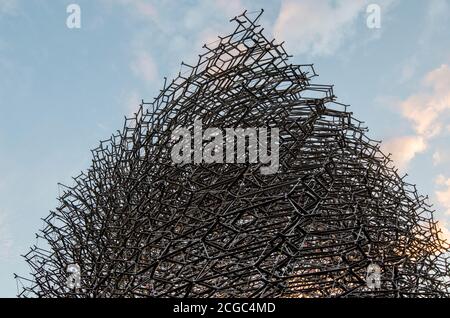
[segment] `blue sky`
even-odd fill
[[[42,219],[57,205],[58,183],[71,184],[71,178],[89,166],[91,149],[123,125],[124,116],[133,113],[141,99],[152,100],[162,86],[164,75],[171,79],[179,72],[181,61],[194,63],[202,45],[217,40],[216,35],[225,34],[234,27],[228,20],[245,9],[252,11],[266,9],[262,21],[267,37],[283,41],[294,63],[314,63],[318,74],[317,83],[334,84],[338,101],[349,104],[356,117],[366,123],[373,139],[383,140],[383,150],[392,153],[396,165],[423,194],[428,194],[444,232],[450,227],[450,0],[385,0],[381,1],[275,0],[203,0],[0,0],[0,297],[15,297],[17,284],[13,279],[13,272],[28,273],[28,268],[19,255],[27,252],[29,246],[36,243],[35,234],[42,226]],[[81,29],[69,29],[66,25],[67,5],[77,3],[81,9]],[[372,2],[381,7],[381,29],[368,29],[366,8]]]

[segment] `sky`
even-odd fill
[[[194,64],[204,44],[216,41],[218,35],[227,35],[235,26],[228,20],[246,10],[250,12],[265,10],[261,23],[268,38],[283,42],[294,64],[313,64],[319,76],[313,83],[333,84],[339,102],[351,105],[354,115],[369,127],[369,138],[383,141],[382,148],[385,153],[390,153],[401,174],[407,173],[407,181],[416,185],[421,194],[428,195],[444,235],[450,237],[450,28],[450,0],[332,0],[35,0],[0,0],[0,297],[16,297],[17,291],[13,273],[26,274],[30,271],[21,256],[36,242],[35,234],[43,225],[42,219],[57,206],[58,183],[70,185],[73,177],[90,166],[90,150],[123,126],[124,117],[133,114],[142,99],[151,102],[163,86],[164,78],[172,79],[179,73],[181,61]],[[80,28],[69,28],[73,12],[66,8],[75,3],[80,9]],[[380,24],[373,28],[373,12],[371,4],[380,9]]]

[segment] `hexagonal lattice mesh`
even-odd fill
[[[447,245],[441,239],[425,198],[418,195],[414,187],[399,177],[386,156],[380,152],[378,144],[365,136],[366,130],[343,105],[336,102],[331,86],[310,84],[310,80],[316,75],[312,65],[291,65],[282,46],[269,41],[262,35],[258,20],[245,13],[232,20],[238,25],[233,33],[220,39],[212,49],[208,47],[195,66],[184,65],[186,71],[164,88],[153,103],[143,103],[135,117],[127,119],[122,131],[93,150],[92,167],[76,178],[73,187],[67,187],[59,199],[60,206],[45,219],[46,225],[39,235],[46,242],[47,248],[35,247],[25,256],[32,270],[32,277],[21,291],[21,296],[64,297],[230,297],[448,296]],[[179,126],[190,126],[199,117],[205,127],[278,127],[280,131],[280,169],[276,175],[261,175],[258,164],[198,164],[174,165],[170,159],[171,131]],[[369,290],[365,278],[368,265],[376,263],[381,267],[381,289]],[[81,287],[73,290],[66,286],[68,264],[79,264],[81,271]]]

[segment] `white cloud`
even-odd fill
[[[279,41],[287,41],[289,49],[296,53],[309,53],[312,55],[328,55],[334,53],[339,47],[343,39],[349,34],[356,19],[363,9],[365,1],[361,0],[341,1],[332,2],[328,1],[304,0],[306,1],[285,0],[282,4],[280,12],[274,28],[274,36]]]
[[[400,111],[402,116],[410,121],[416,134],[415,136],[397,137],[387,141],[385,148],[393,154],[394,161],[401,169],[406,167],[411,160],[418,154],[423,152],[427,149],[429,141],[445,132],[446,123],[445,122],[446,117],[450,112],[450,65],[444,64],[428,73],[423,79],[420,87],[417,93],[398,103]],[[433,155],[433,162],[436,165],[446,160],[443,152],[438,149]]]
[[[327,0],[322,1],[312,0],[283,0],[280,12],[274,27],[274,37],[279,41],[285,41],[289,52],[300,54],[305,53],[312,55],[330,55],[336,52],[341,46],[345,39],[354,33],[356,24],[358,18],[363,18],[360,23],[365,23],[367,5],[372,1],[364,0],[337,0],[333,1]],[[392,0],[377,1],[382,8],[382,19],[386,13],[387,9],[393,2]]]
[[[422,136],[430,138],[435,136],[441,133],[444,124],[441,120],[443,113],[450,111],[450,68],[446,63],[438,68],[428,73],[422,82],[421,90],[404,101],[399,105],[403,116],[412,122],[417,133]]]
[[[427,147],[424,138],[417,136],[406,136],[402,137],[399,137],[388,140],[382,144],[382,151],[392,154],[392,158],[395,164],[398,168],[402,170],[406,169],[409,163],[416,155],[425,151]]]

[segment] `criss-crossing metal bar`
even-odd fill
[[[21,297],[398,297],[445,297],[449,295],[448,245],[441,238],[430,207],[411,184],[397,174],[389,158],[380,151],[379,144],[366,136],[367,129],[348,111],[347,106],[337,102],[331,86],[310,83],[316,74],[312,65],[292,65],[282,45],[266,39],[258,22],[261,12],[255,16],[245,13],[231,20],[237,27],[231,34],[208,46],[194,66],[183,64],[183,70],[174,81],[167,83],[152,103],[143,103],[135,116],[126,119],[124,129],[92,150],[93,159],[90,169],[74,179],[74,184],[64,188],[57,209],[44,219],[45,226],[38,236],[43,243],[40,247],[34,246],[25,258],[31,268],[31,278],[21,278]],[[278,173],[267,175],[260,174],[260,164],[174,164],[171,159],[172,131],[180,126],[191,127],[195,119],[201,119],[204,127],[275,127],[280,129],[280,167]],[[380,285],[375,287],[367,285],[367,268],[374,264],[380,267]],[[69,264],[78,264],[80,271],[80,286],[67,285]]]

